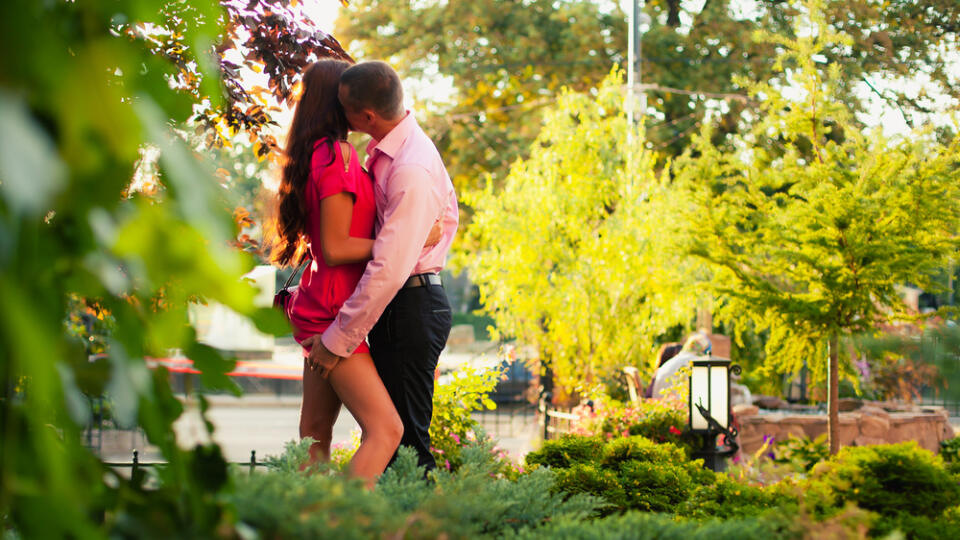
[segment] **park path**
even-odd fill
[[[298,430],[300,397],[293,395],[247,395],[237,398],[230,396],[208,396],[211,405],[207,416],[215,428],[213,438],[221,447],[228,462],[249,462],[252,450],[260,461],[267,456],[282,454],[286,442],[298,439]],[[499,435],[491,426],[487,429],[497,440],[500,447],[517,462],[538,444],[538,429],[532,419],[515,419],[509,430],[502,424]],[[100,455],[108,462],[130,461],[133,450],[138,450],[142,461],[159,460],[160,456],[156,449],[147,445],[142,435],[128,432],[110,434],[108,431]],[[204,430],[196,407],[187,401],[185,412],[174,426],[178,439],[183,447],[190,447],[201,442],[206,442]],[[334,444],[349,444],[355,431],[359,431],[359,426],[347,410],[343,409],[335,425],[333,439]]]

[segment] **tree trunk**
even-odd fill
[[[839,450],[839,409],[838,405],[839,399],[838,385],[839,381],[839,360],[838,337],[835,332],[829,339],[828,394],[828,441],[830,454],[835,455]]]

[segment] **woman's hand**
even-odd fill
[[[442,224],[440,220],[437,220],[432,227],[425,243],[423,247],[430,247],[434,246],[438,244],[442,238],[443,230]]]

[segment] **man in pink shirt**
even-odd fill
[[[329,372],[367,337],[373,360],[403,422],[404,432],[401,443],[417,450],[419,464],[429,469],[436,467],[430,451],[429,427],[432,415],[432,400],[437,360],[449,334],[452,321],[450,307],[439,277],[458,225],[458,210],[455,191],[436,147],[419,126],[411,113],[403,108],[403,90],[396,72],[384,62],[363,62],[342,73],[339,96],[352,129],[369,134],[372,138],[367,148],[367,169],[373,174],[377,216],[373,256],[355,290],[341,308],[333,324],[320,336],[303,341],[304,347],[312,347],[308,359],[310,366]],[[432,247],[422,247],[435,221],[442,223],[442,240]]]

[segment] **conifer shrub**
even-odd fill
[[[415,539],[497,537],[522,529],[534,529],[553,519],[582,520],[596,513],[602,501],[587,494],[566,495],[554,489],[556,473],[544,467],[512,479],[496,475],[499,464],[489,441],[479,441],[462,447],[462,466],[456,471],[437,469],[425,476],[412,450],[401,448],[398,459],[382,476],[375,490],[367,491],[360,482],[346,478],[328,466],[317,466],[305,473],[298,468],[305,461],[308,442],[289,444],[285,454],[271,460],[268,472],[251,474],[237,469],[233,475],[235,490],[228,497],[236,511],[237,527],[248,537],[279,539],[322,538],[338,539],[396,537]]]
[[[517,540],[561,539],[566,540],[758,540],[790,540],[803,538],[802,533],[783,520],[748,518],[722,521],[714,520],[703,522],[678,522],[667,515],[633,511],[590,521],[578,521],[562,518],[536,529],[525,529],[505,535],[504,539]]]

